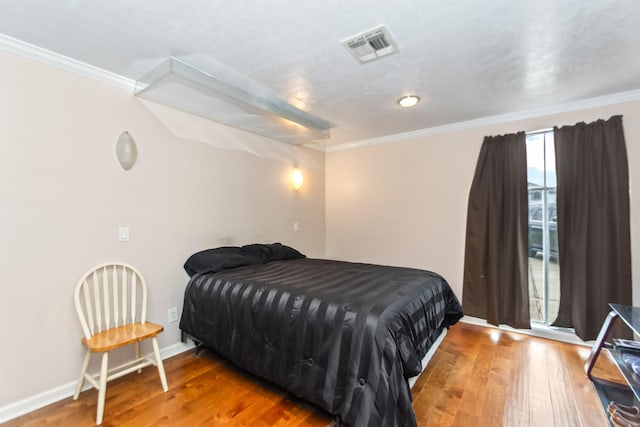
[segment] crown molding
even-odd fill
[[[520,120],[593,108],[626,102],[640,100],[640,90],[634,90],[625,92],[559,104],[552,106],[493,116],[413,131],[335,145],[312,147],[325,152],[337,152],[396,142],[423,137],[461,131]]]
[[[128,91],[133,92],[135,84],[134,80],[71,58],[0,33],[0,49],[34,60],[86,77],[124,89]]]
[[[328,146],[320,144],[321,143],[312,142],[311,143],[307,143],[301,144],[301,145],[310,149],[311,149],[322,152],[326,152],[328,147]]]

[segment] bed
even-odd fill
[[[276,243],[211,249],[193,254],[184,265],[191,277],[186,288],[180,326],[182,332],[248,372],[268,380],[335,415],[340,423],[350,426],[416,426],[416,421],[411,404],[411,394],[407,379],[420,373],[423,359],[442,331],[457,322],[462,316],[461,305],[445,280],[436,273],[415,269],[307,258],[293,248]]]

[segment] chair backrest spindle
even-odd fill
[[[141,305],[140,323],[145,323],[146,319],[146,309],[147,311],[146,303],[145,303]],[[142,286],[141,289],[142,296],[142,300],[146,302],[147,300],[147,291],[146,286]]]
[[[111,326],[111,322],[110,297],[109,293],[110,289],[109,283],[110,284],[108,273],[108,268],[105,266],[103,269],[102,279],[103,278],[102,284],[103,296],[104,318],[104,323],[105,329],[109,329]]]
[[[82,324],[86,332],[87,328],[91,334],[95,333],[94,320],[94,315],[90,297],[90,289],[88,284],[86,278],[84,278],[83,283],[84,291],[83,289],[85,307],[86,307],[88,322],[88,329],[87,326],[87,322],[83,320]],[[80,306],[76,300],[76,307]]]
[[[119,310],[118,287],[118,281],[117,268],[114,264],[112,271],[112,281],[113,303],[113,309],[114,325],[115,327],[119,326]]]
[[[136,284],[137,280],[136,275],[133,275],[131,279],[132,283],[131,290],[132,294],[131,299],[131,318],[134,319],[136,318]]]
[[[100,288],[100,284],[99,277],[96,269],[92,274],[93,283],[94,297],[94,301],[96,328],[96,332],[102,331],[102,314],[101,309]]]
[[[123,297],[122,311],[121,313],[123,324],[127,324],[128,303],[127,280],[126,273],[126,269],[122,269],[122,299]]]

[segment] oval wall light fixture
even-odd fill
[[[302,186],[304,178],[303,177],[302,171],[298,168],[294,168],[291,176],[293,187],[296,191],[299,190]]]
[[[135,142],[129,133],[126,131],[119,136],[116,146],[116,153],[118,160],[120,164],[124,170],[128,170],[132,168],[136,161],[137,157],[137,148]]]

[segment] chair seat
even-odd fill
[[[157,335],[163,331],[163,326],[149,322],[143,323],[134,323],[128,324],[118,327],[108,329],[95,334],[89,338],[82,338],[82,344],[91,352],[104,352],[153,337]]]

